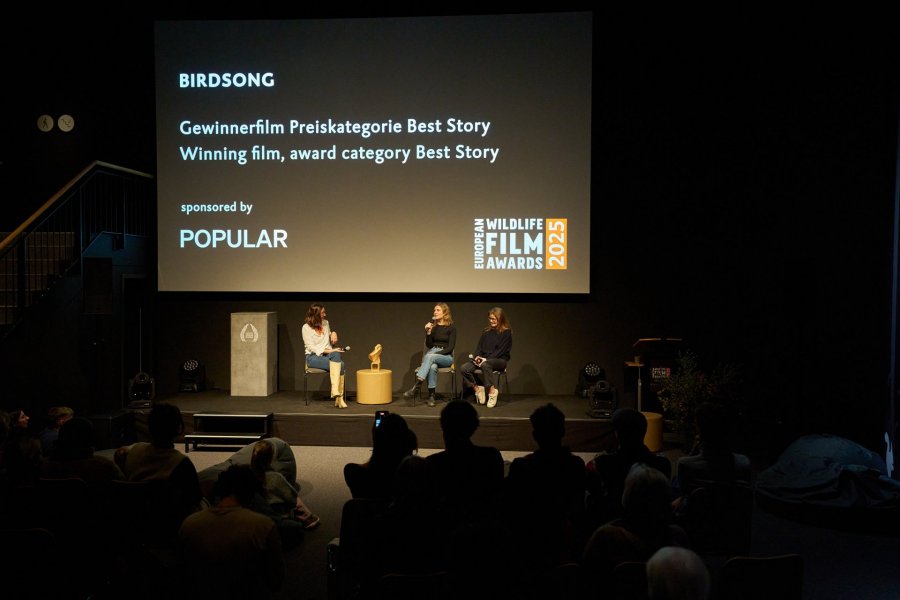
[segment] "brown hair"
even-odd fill
[[[325,307],[321,304],[317,303],[313,303],[308,309],[305,319],[305,323],[317,331],[321,331],[323,327],[322,313]]]
[[[494,315],[497,319],[497,325],[496,329],[501,332],[512,329],[503,309],[499,307],[494,307],[489,310],[489,315]],[[486,332],[492,328],[489,326],[484,329]]]
[[[439,302],[435,304],[443,309],[444,316],[444,320],[446,323],[446,325],[453,325],[453,320],[450,308],[448,304],[444,302]]]

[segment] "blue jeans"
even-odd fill
[[[438,373],[438,369],[448,367],[453,364],[453,358],[451,355],[439,354],[440,350],[436,348],[431,348],[426,351],[423,357],[422,363],[416,372],[416,378],[423,380],[427,380],[427,385],[430,390],[436,388]]]
[[[344,364],[342,361],[342,356],[340,352],[332,352],[326,355],[307,354],[306,359],[307,365],[312,368],[317,368],[325,371],[329,371],[330,367],[329,363],[336,362],[341,364],[341,374],[344,374]]]

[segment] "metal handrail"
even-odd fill
[[[0,242],[0,326],[7,331],[21,320],[25,310],[48,291],[54,282],[80,264],[82,253],[102,233],[144,236],[153,235],[156,214],[154,178],[148,174],[95,160]]]

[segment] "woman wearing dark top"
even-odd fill
[[[512,330],[503,308],[495,307],[490,309],[488,317],[490,325],[484,329],[481,335],[472,359],[466,362],[460,369],[464,383],[469,387],[473,388],[479,404],[485,404],[485,387],[487,390],[487,408],[493,408],[496,404],[499,394],[499,390],[494,379],[494,371],[502,371],[506,369],[512,345]],[[477,384],[475,373],[475,369],[480,369],[483,382],[483,386]]]
[[[373,443],[371,458],[365,463],[347,463],[344,468],[344,477],[353,498],[378,498],[386,500],[391,498],[395,472],[403,459],[414,454],[417,450],[417,437],[400,414],[388,413],[378,426],[373,425],[372,433]]]
[[[421,365],[416,371],[416,382],[413,388],[403,393],[405,397],[411,397],[418,393],[423,381],[427,379],[428,393],[428,406],[435,407],[435,390],[437,382],[438,369],[451,366],[453,362],[453,353],[456,341],[456,332],[449,306],[445,303],[437,303],[434,308],[432,320],[425,324],[425,344],[426,348]]]

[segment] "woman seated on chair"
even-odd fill
[[[479,404],[485,404],[485,389],[487,389],[487,408],[493,408],[496,404],[499,394],[499,381],[495,381],[495,372],[505,371],[509,360],[512,343],[512,332],[510,324],[502,308],[496,307],[490,309],[488,317],[489,325],[482,332],[472,359],[463,364],[460,369],[464,383],[474,391]],[[476,379],[475,371],[480,369],[483,385],[479,385]]]
[[[453,364],[453,353],[456,341],[456,331],[449,306],[445,303],[437,303],[434,308],[432,320],[425,324],[425,343],[426,349],[420,366],[415,373],[416,381],[414,387],[404,393],[404,397],[411,397],[419,393],[422,383],[427,380],[428,394],[427,404],[431,407],[435,407],[435,392],[437,381],[438,369],[449,367]]]
[[[341,355],[343,349],[332,347],[339,340],[336,332],[331,330],[324,306],[315,302],[309,307],[301,331],[305,349],[307,367],[328,371],[330,375],[331,389],[331,395],[335,401],[335,408],[347,408],[344,398],[344,392],[345,370]]]

